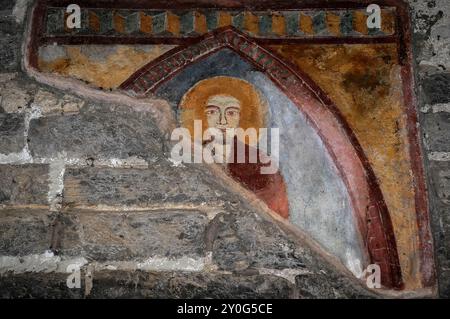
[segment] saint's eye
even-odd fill
[[[237,116],[239,113],[239,111],[235,109],[230,109],[232,110],[227,110],[226,112],[227,116]]]
[[[214,115],[218,113],[219,112],[215,109],[208,109],[207,111],[206,109],[206,114],[209,115]]]

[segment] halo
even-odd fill
[[[259,128],[265,127],[265,122],[266,104],[260,93],[256,90],[254,86],[247,81],[237,78],[225,76],[217,76],[199,81],[185,93],[179,105],[180,115],[180,124],[189,130],[193,139],[194,133],[194,120],[202,120],[202,134],[207,128],[207,121],[204,109],[208,98],[214,95],[229,95],[241,101],[240,120],[239,126],[245,130],[249,128],[254,128],[258,131]]]

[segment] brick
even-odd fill
[[[24,148],[25,144],[25,138],[24,133],[25,129],[24,116],[23,114],[18,114],[0,113],[0,154],[5,154],[19,152]]]
[[[165,160],[158,163],[150,164],[148,169],[128,169],[87,167],[83,168],[67,168],[64,180],[64,204],[72,206],[97,206],[95,205],[149,207],[176,204],[196,205],[205,204],[212,206],[220,206],[227,202],[233,202],[235,195],[227,196],[228,192],[209,175],[201,170],[193,164],[188,168],[184,167],[173,167]]]
[[[18,206],[48,207],[48,202],[47,196],[48,194],[48,165],[32,164],[27,164],[25,165],[0,165],[0,205],[11,206]]]
[[[177,210],[171,211],[120,212],[115,211],[99,212],[70,212],[62,213],[58,220],[58,238],[54,249],[64,256],[76,256],[83,255],[92,260],[100,261],[111,260],[127,260],[138,259],[142,261],[150,257],[166,257],[171,259],[186,256],[193,258],[205,256],[204,246],[204,237],[208,220],[205,215],[197,211],[186,211]]]
[[[60,153],[65,152],[69,158],[126,158],[134,156],[145,158],[150,158],[161,155],[163,144],[160,134],[154,122],[149,114],[144,112],[135,112],[123,110],[119,112],[110,109],[89,105],[93,111],[87,111],[77,114],[61,116],[44,117],[30,121],[29,138],[29,146],[31,154],[38,157],[56,157]]]
[[[425,137],[426,145],[430,151],[439,152],[450,152],[450,113],[440,112],[441,113],[429,114],[425,115],[424,120],[423,126],[423,130],[426,134]]]

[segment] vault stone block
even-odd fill
[[[21,46],[21,34],[20,27],[14,22],[12,18],[6,18],[0,17],[0,72],[9,72],[14,71],[18,68],[19,64],[19,54]]]
[[[49,187],[48,186],[48,165],[34,164],[27,164],[25,165],[0,165],[0,205],[13,206],[28,206],[37,207],[48,206],[48,201],[47,196]]]
[[[195,211],[170,210],[172,211],[143,211],[139,212],[131,211],[106,211],[102,212],[96,211],[67,212],[62,214],[58,221],[58,242],[54,248],[60,254],[64,256],[76,256],[83,255],[97,261],[115,261],[135,259],[143,262],[148,258],[165,258],[172,259],[185,257],[194,258],[200,258],[205,256],[204,245],[204,237],[208,219],[205,214]]]
[[[6,154],[10,153],[19,152],[25,147],[25,142],[24,129],[25,131],[24,114],[18,114],[0,113],[0,154]]]
[[[423,90],[426,98],[426,102],[430,104],[446,103],[450,103],[450,73],[440,73],[425,78],[423,82]]]
[[[65,193],[64,202],[73,206],[90,206],[95,205],[151,207],[159,205],[189,204],[198,205],[205,203],[211,206],[220,206],[228,201],[233,202],[233,196],[227,196],[227,191],[211,178],[194,167],[189,171],[179,167],[173,167],[166,162],[150,164],[148,169],[125,169],[86,167],[88,168],[67,168],[64,180]]]
[[[217,227],[215,240],[213,243],[213,261],[218,265],[220,269],[233,271],[248,268],[289,269],[287,268],[306,269],[310,262],[312,252],[307,250],[296,249],[295,244],[284,237],[280,229],[271,223],[257,218],[253,213],[243,211],[243,212],[217,216],[215,221]]]
[[[134,156],[145,158],[150,158],[161,155],[163,144],[159,131],[154,122],[148,114],[136,112],[116,112],[97,106],[98,110],[82,112],[83,113],[63,116],[45,117],[34,119],[30,122],[29,137],[29,148],[33,156],[42,157],[57,157],[59,153],[66,152],[68,158],[126,158]]]
[[[426,141],[426,145],[430,151],[437,152],[450,152],[450,113],[440,112],[441,113],[428,114],[424,116],[424,130],[426,133],[425,139]]]
[[[52,224],[55,217],[46,210],[14,209],[4,209],[0,211],[0,256],[22,256],[34,254],[42,254],[50,248],[52,233]]]

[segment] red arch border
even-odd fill
[[[120,88],[138,96],[143,96],[149,93],[153,93],[162,83],[168,80],[188,65],[224,48],[231,49],[240,55],[269,77],[297,106],[310,122],[322,139],[334,161],[348,189],[360,234],[369,256],[370,262],[379,264],[382,272],[382,282],[385,287],[392,288],[401,288],[403,284],[393,228],[388,209],[385,202],[374,172],[358,140],[338,109],[322,90],[307,76],[296,67],[284,61],[259,45],[248,36],[231,27],[225,27],[214,31],[199,38],[196,43],[176,48],[148,64],[133,74]]]

